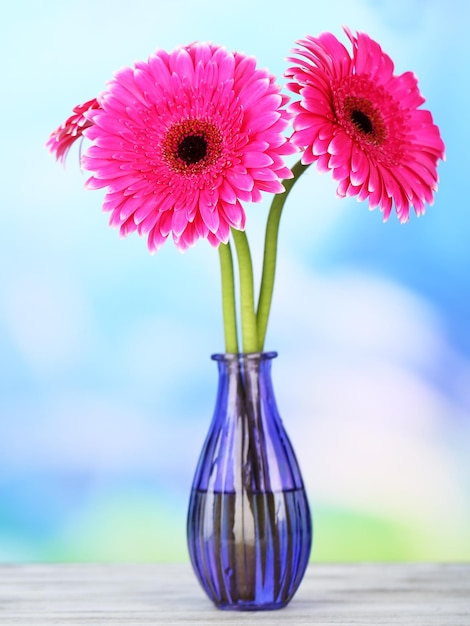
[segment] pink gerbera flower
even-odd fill
[[[74,114],[67,119],[63,124],[50,135],[46,145],[59,161],[64,161],[71,146],[77,139],[83,135],[83,131],[91,125],[91,122],[85,118],[85,112],[99,108],[98,102],[95,98],[73,108]]]
[[[280,94],[280,88],[268,71],[257,69],[255,60],[240,53],[230,53],[225,48],[205,43],[196,43],[169,53],[159,49],[148,60],[120,70],[108,84],[107,89],[98,99],[99,104],[84,113],[86,123],[79,128],[92,143],[82,158],[83,167],[93,173],[86,185],[92,189],[108,187],[103,208],[111,212],[110,225],[119,227],[123,237],[133,231],[148,237],[150,252],[157,250],[171,234],[178,248],[184,250],[199,238],[206,238],[214,246],[228,241],[231,227],[242,230],[245,225],[245,214],[241,201],[260,201],[262,191],[277,193],[283,191],[281,180],[293,176],[281,157],[297,150],[283,135],[291,115],[283,108],[289,98]],[[57,157],[63,157],[71,142],[69,133],[56,149]]]
[[[288,59],[296,64],[285,73],[293,81],[288,84],[290,90],[300,95],[301,100],[292,104],[291,109],[295,114],[292,142],[304,150],[302,158],[304,164],[315,162],[320,171],[332,170],[334,179],[338,181],[338,196],[357,196],[361,200],[368,198],[371,209],[380,206],[387,220],[394,204],[401,222],[408,221],[410,204],[418,215],[424,213],[424,202],[433,203],[433,193],[437,188],[437,162],[444,157],[444,145],[430,112],[419,108],[424,101],[418,87],[416,78],[410,71],[396,77],[393,62],[377,43],[362,33],[353,34],[345,29],[353,49],[352,59],[346,48],[331,33],[323,33],[317,38],[309,36],[297,42],[301,47],[292,51],[301,58],[292,57]]]

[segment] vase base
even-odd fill
[[[188,543],[192,565],[204,590],[215,605],[222,610],[255,611],[260,610],[276,610],[286,606],[299,586],[307,565],[311,546],[311,520],[304,488],[274,492],[248,493],[220,493],[193,489],[189,506]],[[238,523],[238,536],[234,531]]]
[[[214,603],[215,607],[220,610],[234,612],[236,611],[241,612],[246,612],[269,611],[278,610],[286,607],[289,602],[276,603],[258,604],[251,602],[240,602],[236,604]]]

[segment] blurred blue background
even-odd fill
[[[217,372],[209,354],[223,350],[217,253],[204,241],[182,255],[169,242],[152,258],[137,235],[121,241],[101,211],[102,193],[83,190],[86,175],[78,170],[78,146],[73,148],[64,171],[43,148],[49,133],[68,117],[73,106],[97,95],[115,69],[147,57],[158,47],[169,49],[196,40],[210,40],[254,56],[282,80],[286,57],[297,38],[329,29],[344,41],[341,24],[370,33],[394,59],[397,73],[413,69],[447,146],[447,161],[440,166],[440,190],[425,216],[401,226],[394,215],[385,225],[379,211],[369,212],[366,203],[336,199],[332,177],[308,170],[290,197],[282,223],[279,270],[267,347],[280,353],[272,369],[279,407],[303,469],[316,524],[313,560],[469,560],[470,554],[470,214],[468,205],[469,125],[466,119],[469,95],[468,3],[456,0],[340,0],[328,3],[304,0],[294,3],[242,0],[231,4],[213,0],[49,1],[45,3],[21,0],[2,8],[1,178],[0,283],[0,561],[99,560],[186,560],[185,517],[191,479],[214,406]],[[266,204],[248,206],[248,232],[258,265]]]

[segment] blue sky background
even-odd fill
[[[101,211],[102,192],[85,191],[76,148],[71,151],[65,170],[43,149],[49,133],[68,117],[73,106],[98,94],[116,69],[147,57],[158,47],[169,49],[196,40],[209,40],[254,56],[282,80],[286,58],[296,39],[328,29],[342,39],[341,24],[370,33],[394,60],[398,73],[413,69],[447,146],[447,160],[440,168],[440,190],[424,217],[401,226],[393,215],[385,225],[379,211],[369,212],[366,203],[336,199],[334,181],[310,168],[293,191],[283,216],[279,270],[267,347],[280,353],[272,369],[281,414],[298,453],[315,518],[314,560],[411,559],[470,559],[470,214],[468,209],[469,127],[465,117],[469,95],[468,3],[461,1],[359,0],[278,2],[154,1],[28,1],[12,3],[2,10],[2,83],[0,281],[0,561],[69,560],[186,560],[185,517],[191,479],[212,412],[217,380],[210,354],[223,350],[217,254],[204,241],[183,255],[168,243],[153,258],[137,235],[121,241]],[[246,207],[255,265],[259,259],[267,203]]]

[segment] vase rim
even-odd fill
[[[211,359],[218,362],[229,362],[245,360],[244,361],[268,360],[276,358],[279,354],[275,351],[266,351],[266,352],[234,353],[216,353],[211,355]]]

